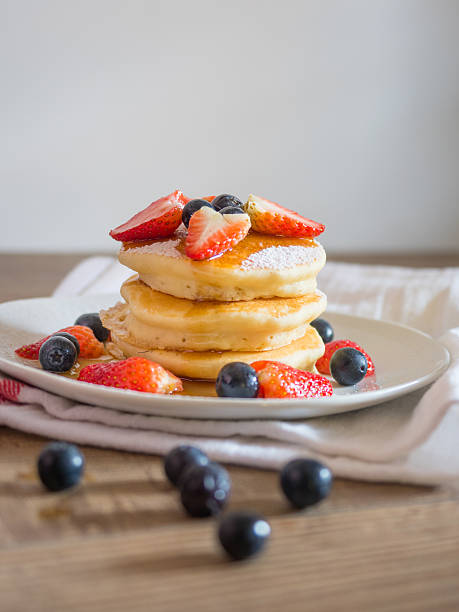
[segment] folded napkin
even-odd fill
[[[420,390],[389,402],[354,412],[300,421],[261,420],[243,421],[208,421],[129,414],[105,408],[80,404],[0,375],[0,424],[56,439],[63,439],[83,444],[156,454],[163,454],[179,443],[197,444],[215,460],[276,470],[292,457],[310,456],[325,462],[337,476],[363,480],[407,482],[430,485],[459,477],[459,268],[420,269],[328,263],[320,275],[320,287],[328,296],[328,310],[397,321],[416,327],[440,339],[450,352],[452,361],[448,371],[427,390]],[[95,257],[83,261],[58,286],[55,295],[79,295],[118,291],[120,284],[132,273],[110,257]]]

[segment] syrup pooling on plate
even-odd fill
[[[216,397],[215,386],[214,381],[183,379],[182,378],[183,387],[183,391],[175,394],[176,395],[187,396]],[[76,381],[82,368],[91,364],[111,361],[115,361],[111,355],[107,354],[97,359],[80,359],[68,372],[56,374]],[[38,369],[42,369],[38,361],[27,361],[27,365]]]

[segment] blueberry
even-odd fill
[[[221,520],[218,530],[218,537],[223,547],[230,557],[236,560],[242,560],[252,556],[260,552],[264,547],[270,535],[271,531],[270,525],[263,516],[253,513],[245,511],[228,513]]]
[[[228,194],[222,194],[215,197],[212,201],[212,205],[215,210],[219,211],[226,207],[238,207],[242,209],[243,203],[236,196]]]
[[[220,209],[219,213],[220,212],[222,214],[242,214],[244,211],[240,208],[236,206],[227,206],[227,207]]]
[[[200,209],[205,206],[213,208],[212,204],[203,199],[193,199],[188,202],[184,207],[182,211],[182,221],[184,225],[188,228],[190,219],[192,215]]]
[[[80,352],[80,345],[76,337],[69,333],[65,332],[57,332],[53,334],[52,333],[52,337],[59,336],[64,337],[70,340],[74,345],[76,349],[77,353],[77,357],[79,356]]]
[[[241,362],[232,362],[222,367],[218,374],[216,382],[216,392],[219,397],[230,397],[253,398],[257,396],[259,385],[256,371],[248,364]]]
[[[303,508],[318,503],[329,494],[332,484],[333,479],[331,471],[326,466],[315,460],[311,459],[300,458],[291,461],[284,466],[280,474],[280,482],[282,490],[290,502],[297,508]]]
[[[73,342],[67,338],[62,336],[51,336],[41,345],[39,352],[39,361],[44,370],[47,370],[53,372],[65,372],[71,369],[75,363],[77,358],[77,351]]]
[[[324,343],[327,343],[332,341],[334,337],[334,331],[330,323],[324,319],[320,318],[317,318],[310,323],[311,326],[315,328],[321,337]]]
[[[93,332],[95,336],[99,341],[104,342],[108,339],[110,332],[108,329],[103,326],[102,322],[98,313],[86,313],[79,316],[76,320],[74,324],[89,327]]]
[[[164,460],[164,468],[166,476],[173,485],[177,485],[184,471],[193,465],[205,465],[209,463],[209,460],[206,454],[202,451],[199,448],[187,445],[181,445],[172,449],[166,456]]]
[[[84,457],[80,450],[74,445],[64,442],[52,442],[45,447],[40,454],[38,460],[38,473],[41,480],[45,487],[51,491],[59,491],[67,489],[76,485],[80,480],[84,470]]]
[[[183,474],[180,480],[180,489],[181,501],[186,511],[193,517],[205,517],[218,514],[225,505],[228,500],[231,489],[231,480],[227,470],[217,463],[210,462],[206,465],[195,465],[188,468]]]
[[[366,357],[361,351],[351,347],[346,347],[337,350],[330,359],[330,372],[334,379],[341,385],[349,386],[355,384],[364,378],[367,372],[368,364]]]

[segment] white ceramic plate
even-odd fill
[[[326,316],[335,329],[335,338],[349,338],[362,345],[372,357],[375,363],[376,375],[365,379],[354,387],[340,387],[334,383],[334,396],[325,398],[289,400],[240,399],[184,396],[165,396],[111,388],[84,383],[32,367],[16,356],[14,349],[69,325],[82,313],[96,311],[114,304],[120,298],[116,294],[67,298],[40,298],[0,303],[0,369],[18,379],[51,392],[82,402],[130,412],[169,416],[209,419],[304,418],[345,412],[376,404],[399,396],[431,383],[447,368],[449,357],[447,350],[429,336],[412,328],[388,322],[328,312]]]

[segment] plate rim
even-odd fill
[[[333,411],[324,412],[322,416],[359,409],[391,400],[426,386],[434,381],[449,367],[450,355],[446,347],[427,333],[405,324],[390,320],[385,320],[339,312],[335,310],[327,310],[327,314],[351,321],[361,321],[371,325],[379,325],[400,328],[434,343],[443,353],[443,361],[437,367],[420,377],[384,388],[359,393],[319,398],[278,398],[230,398],[199,396],[148,394],[151,404],[151,410],[147,414],[164,416],[164,411],[155,412],[155,404],[166,400],[169,405],[185,403],[191,407],[197,404],[220,407],[230,404],[241,409],[247,404],[254,408],[263,408],[265,413],[258,416],[253,415],[232,417],[215,415],[214,417],[189,415],[188,418],[204,420],[249,420],[279,418],[287,420],[295,418],[310,418],[321,414],[308,415],[303,413],[295,417],[295,412],[323,406],[333,406]],[[0,356],[0,370],[19,379],[24,380],[21,376],[23,372],[38,381],[32,383],[25,381],[49,392],[87,404],[90,400],[79,400],[70,390],[75,389],[75,383],[82,383],[63,376],[58,377],[59,382],[58,387],[69,390],[69,394],[64,394],[61,389],[57,390],[50,388],[56,380],[56,375]],[[105,300],[120,299],[119,294],[112,293],[71,296],[56,296],[29,298],[0,302],[0,315],[3,308],[25,303],[57,301],[71,302],[88,299],[94,300],[101,299]],[[138,391],[97,386],[89,383],[83,383],[88,390],[90,385],[94,403],[117,410],[121,410],[98,400],[98,395],[102,398],[131,398],[135,401],[145,400],[146,393]],[[267,411],[276,412],[289,407],[288,414],[283,417],[266,414]],[[135,406],[131,409],[124,409],[125,412],[139,412],[139,406]],[[185,415],[169,414],[171,418],[183,418]],[[50,384],[40,384],[48,380]]]

